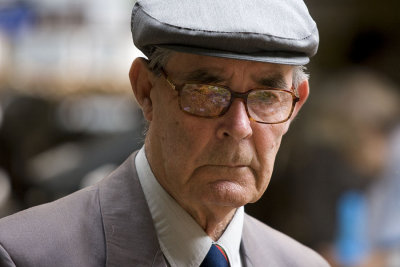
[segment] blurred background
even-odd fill
[[[319,27],[321,41],[318,55],[309,64],[311,94],[309,100],[285,137],[277,159],[274,174],[267,192],[259,202],[246,206],[247,212],[320,252],[334,266],[400,266],[400,74],[399,70],[400,48],[400,2],[396,0],[336,0],[305,0]],[[134,0],[19,0],[0,0],[0,218],[17,211],[53,200],[96,182],[108,174],[143,143],[144,120],[131,92],[128,76],[129,67],[133,59],[141,54],[133,47],[130,34],[130,15]]]

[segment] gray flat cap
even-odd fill
[[[315,22],[311,17],[303,0],[138,0],[133,8],[131,24],[134,44],[147,56],[151,55],[155,47],[162,47],[176,51],[205,55],[292,65],[302,65],[308,63],[310,57],[316,54],[319,40],[318,30]]]

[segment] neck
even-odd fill
[[[178,202],[194,219],[203,229],[207,234],[213,241],[217,241],[222,235],[232,219],[236,211],[236,208],[228,207],[216,208],[214,207],[210,209],[208,208],[204,208],[194,209],[193,207],[189,207],[178,201]]]

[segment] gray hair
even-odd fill
[[[161,74],[161,70],[167,63],[171,55],[172,51],[170,50],[165,49],[161,48],[156,48],[149,58],[149,67],[155,74],[159,75]],[[308,80],[309,79],[309,75],[306,71],[306,67],[302,65],[298,66],[294,66],[292,80],[293,85],[296,92],[298,87],[304,80]]]

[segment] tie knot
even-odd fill
[[[229,261],[227,257],[226,253],[222,247],[216,244],[213,244],[210,249],[205,258],[201,264],[200,267],[229,267]]]

